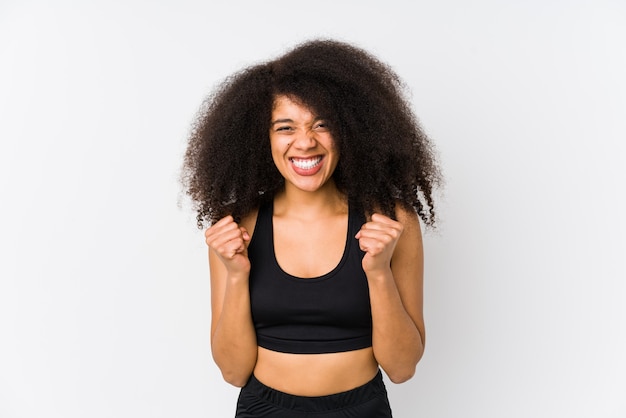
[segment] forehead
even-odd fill
[[[272,111],[272,117],[281,116],[296,116],[306,118],[312,118],[316,117],[313,111],[301,101],[294,97],[283,95],[277,95],[274,99]]]

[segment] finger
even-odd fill
[[[205,231],[205,237],[208,239],[213,236],[218,236],[223,234],[229,231],[237,231],[239,227],[232,219],[229,221],[225,218],[216,223]]]
[[[403,229],[403,225],[399,222],[392,219],[384,215],[376,213],[374,213],[371,218],[371,223],[379,225],[383,225],[396,229],[401,230]]]
[[[230,240],[220,244],[220,245],[212,247],[219,255],[223,257],[228,259],[232,259],[236,254],[244,253],[245,249],[245,245],[243,239],[239,238]]]
[[[390,227],[382,228],[376,226],[368,225],[370,226],[365,226],[357,233],[356,238],[360,240],[366,238],[379,240],[388,243],[397,239],[400,235],[401,231]]]
[[[367,229],[362,230],[358,233],[359,245],[362,250],[372,255],[377,255],[387,250],[395,247],[395,243],[399,236],[400,232],[391,228],[386,228],[385,230]]]
[[[361,241],[365,240],[366,241],[374,240],[372,241],[379,241],[385,244],[394,241],[397,235],[393,230],[389,231],[369,230],[361,230],[359,240]]]
[[[366,231],[364,230],[375,231],[373,230],[384,231],[392,228],[389,225],[375,222],[368,222],[361,227],[361,230]]]
[[[382,231],[388,228],[390,228],[389,227],[383,224],[378,223],[370,221],[362,225],[361,229],[359,231],[356,235],[355,238],[360,239],[362,235],[365,231],[373,231],[375,230]]]
[[[385,244],[379,240],[373,239],[364,238],[364,239],[359,240],[359,246],[361,250],[371,255],[377,255],[383,252],[385,248]]]
[[[371,220],[377,222],[388,223],[392,223],[397,222],[387,216],[379,213],[373,213],[371,216]]]
[[[219,220],[214,224],[211,226],[214,227],[216,226],[219,227],[229,223],[234,222],[234,218],[230,215],[227,215]]]
[[[237,230],[233,230],[235,231],[230,231],[211,237],[207,241],[207,245],[214,248],[218,248],[223,246],[232,241],[236,241],[237,240],[243,242],[243,237],[241,231]]]
[[[244,237],[242,232],[236,225],[230,226],[226,226],[220,229],[215,231],[206,238],[206,243],[211,247],[217,248],[222,246],[228,242],[234,240],[239,240],[243,241]]]
[[[204,231],[205,237],[216,234],[219,231],[226,226],[227,226],[234,222],[233,218],[229,215],[221,219],[217,222],[213,224],[208,228]]]

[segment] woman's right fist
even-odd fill
[[[228,271],[232,273],[245,272],[249,272],[250,268],[250,263],[247,254],[247,246],[250,240],[250,237],[246,229],[235,223],[233,217],[229,215],[221,219],[210,227],[205,232],[205,240],[210,249],[216,253]]]

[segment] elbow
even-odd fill
[[[400,384],[405,382],[411,379],[415,374],[417,365],[421,358],[423,353],[423,349],[420,353],[415,353],[415,355],[412,359],[408,359],[403,363],[398,363],[388,364],[388,368],[381,364],[387,375],[392,383],[396,384]]]
[[[247,361],[243,359],[239,359],[234,365],[232,361],[220,361],[214,356],[215,361],[223,377],[224,381],[236,387],[241,387],[245,386],[253,372],[255,361],[251,360]]]
[[[252,351],[248,353],[243,352],[242,355],[235,357],[224,355],[224,350],[217,350],[215,346],[212,346],[212,350],[213,358],[221,373],[224,381],[236,387],[242,387],[246,385],[253,372],[256,362],[256,351]]]
[[[250,374],[233,373],[229,373],[222,371],[222,375],[224,380],[228,383],[236,387],[240,388],[246,385],[250,377]]]
[[[392,373],[387,374],[392,383],[396,384],[400,384],[405,382],[409,380],[414,376],[415,372],[415,368],[414,367],[406,370],[396,371]]]
[[[411,379],[415,374],[417,366],[423,355],[423,350],[421,350],[402,361],[379,363],[387,375],[390,381],[395,384],[401,384]]]

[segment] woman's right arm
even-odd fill
[[[251,315],[249,289],[249,281],[250,264],[247,254],[247,247],[250,237],[246,229],[237,225],[229,215],[211,226],[205,233],[206,241],[209,248],[209,257],[211,288],[211,308],[212,312],[211,331],[211,346],[213,358],[220,369],[225,380],[235,386],[240,387],[245,385],[255,366],[257,357],[257,345],[255,331]]]

